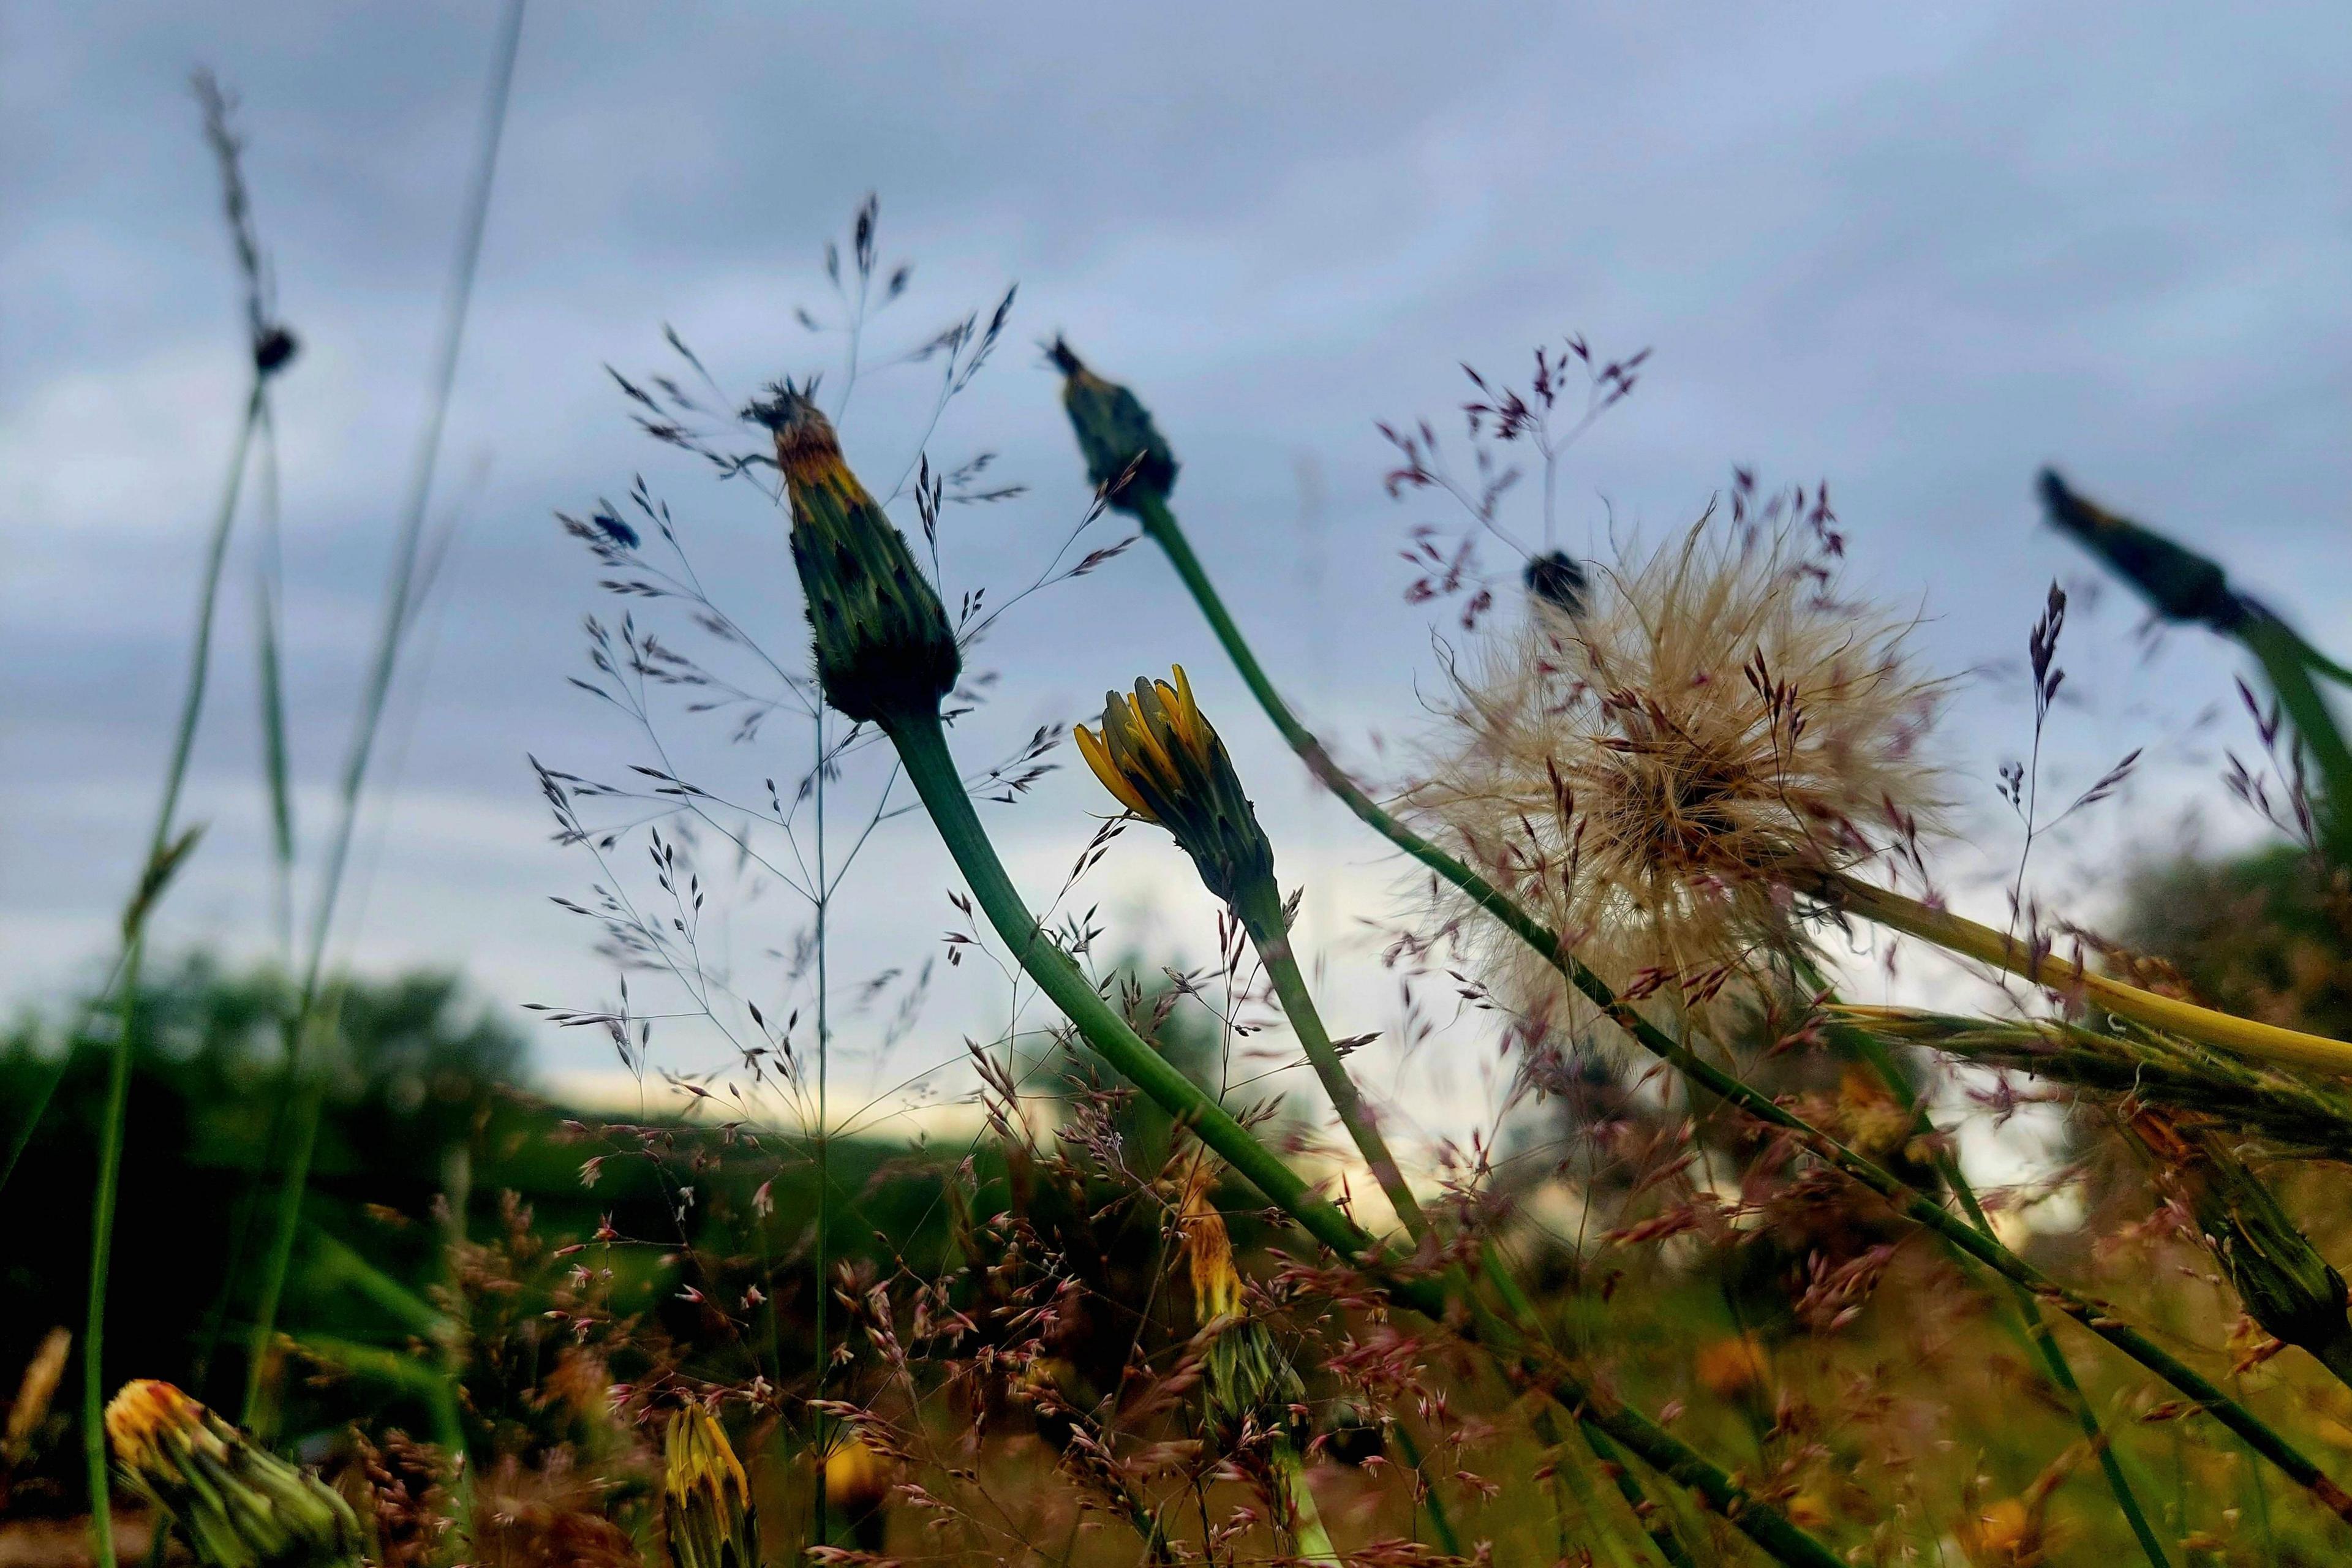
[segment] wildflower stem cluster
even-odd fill
[[[1252,652],[1167,506],[1165,485],[1147,485],[1139,476],[1163,472],[1172,483],[1174,462],[1132,396],[1079,368],[1066,384],[1065,400],[1097,483],[1113,487],[1113,504],[1130,511],[1167,556],[1265,713],[1305,763],[1357,816],[1513,933],[1604,1016],[1698,1085],[1761,1121],[1789,1132],[1819,1159],[1877,1194],[1904,1216],[1933,1231],[1955,1250],[1993,1269],[2152,1371],[2230,1429],[2332,1512],[2352,1521],[2352,1496],[2259,1416],[2096,1300],[2056,1283],[2011,1250],[1760,1092],[1706,1060],[1652,1023],[1575,957],[1567,942],[1484,878],[1405,826],[1351,781],[1289,709]]]

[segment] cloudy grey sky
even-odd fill
[[[884,253],[917,268],[872,341],[899,346],[1020,283],[1010,342],[929,443],[937,459],[991,450],[1024,499],[950,517],[949,586],[1017,587],[1083,510],[1086,491],[1034,344],[1056,330],[1148,396],[1186,462],[1181,510],[1267,654],[1354,756],[1412,731],[1437,618],[1404,606],[1398,544],[1437,504],[1386,500],[1373,420],[1453,409],[1462,361],[1517,373],[1533,344],[1580,330],[1604,351],[1655,350],[1643,385],[1576,450],[1561,487],[1567,543],[1685,522],[1739,464],[1832,486],[1864,586],[1926,608],[1927,652],[1948,670],[1982,669],[1947,735],[1973,810],[1956,882],[2014,855],[1991,775],[2027,739],[2012,662],[2050,579],[2086,575],[2029,504],[2040,463],[2222,555],[2247,584],[2326,635],[2351,615],[2352,398],[2352,32],[2331,5],[539,5],[530,16],[439,493],[464,530],[393,727],[389,802],[364,833],[365,898],[341,944],[362,965],[459,964],[504,1001],[595,1002],[613,979],[548,893],[580,894],[593,868],[550,844],[524,753],[591,773],[646,758],[644,743],[570,687],[595,574],[549,518],[646,476],[677,510],[696,563],[738,617],[788,653],[796,613],[774,513],[635,435],[601,366],[657,368],[674,322],[731,393],[838,359],[793,312],[828,300],[818,256],[866,190],[882,195]],[[8,6],[0,24],[0,494],[5,498],[0,979],[10,1001],[54,1001],[103,952],[162,771],[203,530],[241,390],[236,295],[186,74],[206,64],[241,92],[257,213],[305,355],[281,384],[288,599],[301,822],[314,853],[385,562],[494,27],[488,5],[279,5]],[[1397,1004],[1351,917],[1384,901],[1395,872],[1300,785],[1153,556],[1141,552],[1016,609],[977,659],[1003,678],[962,744],[977,763],[1143,670],[1183,659],[1229,733],[1316,913],[1347,1030],[1389,1027]],[[2214,839],[2244,833],[2211,783],[2238,717],[2186,733],[2228,691],[2229,660],[2184,637],[2147,657],[2114,599],[2069,632],[2077,691],[2053,752],[2063,785],[2146,743],[2138,842],[2168,838],[2193,797]],[[213,831],[162,925],[168,942],[262,949],[268,906],[242,550],[187,810]],[[885,825],[844,902],[848,973],[920,964],[949,919],[944,864],[914,819]],[[1200,959],[1214,940],[1169,849],[1132,832],[1091,888],[1117,942]],[[1102,803],[1066,770],[997,820],[1032,887],[1056,886]],[[929,371],[863,380],[845,436],[861,468],[894,475],[919,440]],[[663,739],[730,787],[806,765],[797,729],[730,747],[720,726],[670,714]],[[727,956],[755,995],[802,919],[779,894],[742,902],[730,881]],[[940,980],[936,1028],[984,1032],[1003,1001],[969,968]],[[557,1071],[604,1066],[598,1042],[543,1039]],[[2095,826],[2054,882],[2130,845]],[[1391,1066],[1459,1091],[1472,1068]]]

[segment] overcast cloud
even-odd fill
[[[394,729],[395,776],[346,948],[366,968],[457,964],[503,1001],[593,1002],[613,979],[548,893],[579,893],[592,868],[551,844],[524,753],[593,773],[646,753],[571,687],[596,574],[549,520],[646,475],[679,511],[698,567],[776,649],[794,649],[796,608],[773,511],[636,436],[601,366],[654,367],[671,321],[732,393],[838,356],[793,320],[827,292],[816,258],[866,190],[882,195],[884,252],[917,264],[876,341],[898,345],[1020,283],[1009,343],[930,443],[936,459],[991,450],[1025,499],[950,515],[950,588],[1017,586],[1084,510],[1086,489],[1034,345],[1057,330],[1146,395],[1185,460],[1180,510],[1265,652],[1354,757],[1412,731],[1437,616],[1405,607],[1396,545],[1440,506],[1386,500],[1375,418],[1445,414],[1460,400],[1459,360],[1515,374],[1534,343],[1580,330],[1606,353],[1654,348],[1646,380],[1570,459],[1560,521],[1571,548],[1685,523],[1741,463],[1775,480],[1829,479],[1865,587],[1926,609],[1930,657],[1976,679],[1949,729],[1976,843],[1953,860],[1958,883],[2015,853],[1990,783],[2031,722],[2004,674],[2051,579],[2088,574],[2035,520],[2029,482],[2042,461],[2204,548],[2325,641],[2352,613],[2352,36],[2336,5],[539,5],[530,16],[439,493],[465,529]],[[53,1002],[104,952],[162,769],[204,527],[241,392],[236,289],[185,76],[206,64],[241,92],[258,218],[305,354],[280,384],[292,692],[305,837],[320,835],[409,453],[493,28],[489,5],[320,5],[10,6],[0,29],[0,497],[7,504],[0,925],[9,999]],[[1255,784],[1343,990],[1347,1030],[1390,1027],[1396,1003],[1351,914],[1388,904],[1396,869],[1309,798],[1153,555],[1139,552],[1017,609],[975,660],[1003,678],[961,743],[978,763],[1150,668],[1185,660]],[[2147,744],[2142,824],[2202,795],[2213,839],[2242,836],[2211,780],[2246,725],[2228,710],[2230,660],[2186,636],[2147,656],[2114,598],[2069,632],[2077,691],[2053,750],[2062,784]],[[268,897],[241,556],[187,813],[213,830],[162,924],[170,945],[266,946]],[[945,864],[914,819],[885,825],[843,916],[850,973],[922,962],[949,920]],[[1092,889],[1118,944],[1201,960],[1214,936],[1165,845],[1130,832]],[[997,821],[1029,886],[1057,886],[1102,802],[1066,769]],[[863,382],[845,438],[868,473],[895,474],[919,436],[928,371]],[[730,784],[792,770],[804,742],[772,728],[756,749],[677,720],[677,744]],[[776,898],[740,908],[726,938],[748,975],[798,922]],[[979,1030],[1000,1003],[969,966],[939,982],[937,1026]],[[2047,877],[2116,863],[2117,834],[2096,824]],[[1387,1062],[1460,1106],[1476,1068]],[[600,1042],[545,1037],[541,1060],[565,1072],[605,1064]]]

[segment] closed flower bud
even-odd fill
[[[1065,376],[1064,403],[1093,480],[1115,509],[1137,514],[1145,500],[1164,502],[1171,490],[1179,465],[1148,412],[1129,390],[1108,382],[1088,370],[1062,341],[1057,340],[1047,352]]]
[[[791,549],[804,594],[822,690],[832,706],[856,721],[878,721],[893,716],[933,714],[960,678],[961,654],[936,591],[922,573],[905,538],[847,467],[830,423],[811,399],[788,384],[750,412],[772,429],[792,511]]]
[[[316,1477],[252,1442],[198,1402],[165,1382],[141,1380],[126,1384],[105,1410],[105,1426],[127,1483],[173,1520],[203,1564],[224,1568],[358,1568],[362,1544],[362,1527],[347,1501]]]
[[[761,1562],[756,1519],[747,1479],[719,1421],[699,1405],[688,1405],[671,1417],[665,1444],[664,1520],[669,1559],[675,1568],[756,1568]]]
[[[1227,903],[1236,903],[1244,890],[1273,875],[1273,850],[1219,737],[1202,715],[1181,666],[1173,670],[1175,685],[1138,679],[1130,698],[1108,692],[1099,735],[1080,725],[1075,732],[1077,748],[1099,780],[1134,816],[1165,827],[1194,861],[1206,888]]]
[[[2133,1129],[2167,1166],[2169,1181],[2187,1200],[2200,1229],[2250,1317],[2278,1340],[2306,1351],[2341,1374],[2352,1370],[2352,1319],[2347,1319],[2347,1284],[2290,1217],[2269,1189],[2237,1156],[2209,1133],[2188,1128],[2161,1112],[2147,1109],[2133,1119]]]

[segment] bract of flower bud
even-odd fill
[[[1087,369],[1065,342],[1057,340],[1047,352],[1065,376],[1063,400],[1092,479],[1113,508],[1137,515],[1145,498],[1164,502],[1172,489],[1179,465],[1149,413],[1129,389],[1108,382]]]
[[[200,1561],[211,1568],[358,1568],[363,1543],[361,1525],[347,1501],[313,1475],[258,1446],[194,1399],[165,1382],[139,1379],[124,1385],[106,1408],[105,1426],[126,1482],[175,1523]]]
[[[756,1568],[761,1562],[756,1517],[746,1476],[719,1421],[699,1405],[688,1405],[672,1417],[665,1438],[664,1521],[667,1551],[674,1568]]]
[[[934,713],[961,674],[961,653],[935,589],[923,574],[905,538],[847,467],[830,423],[808,395],[785,384],[750,412],[772,429],[792,511],[791,548],[806,602],[821,688],[830,704],[854,721],[874,722],[893,716]]]

